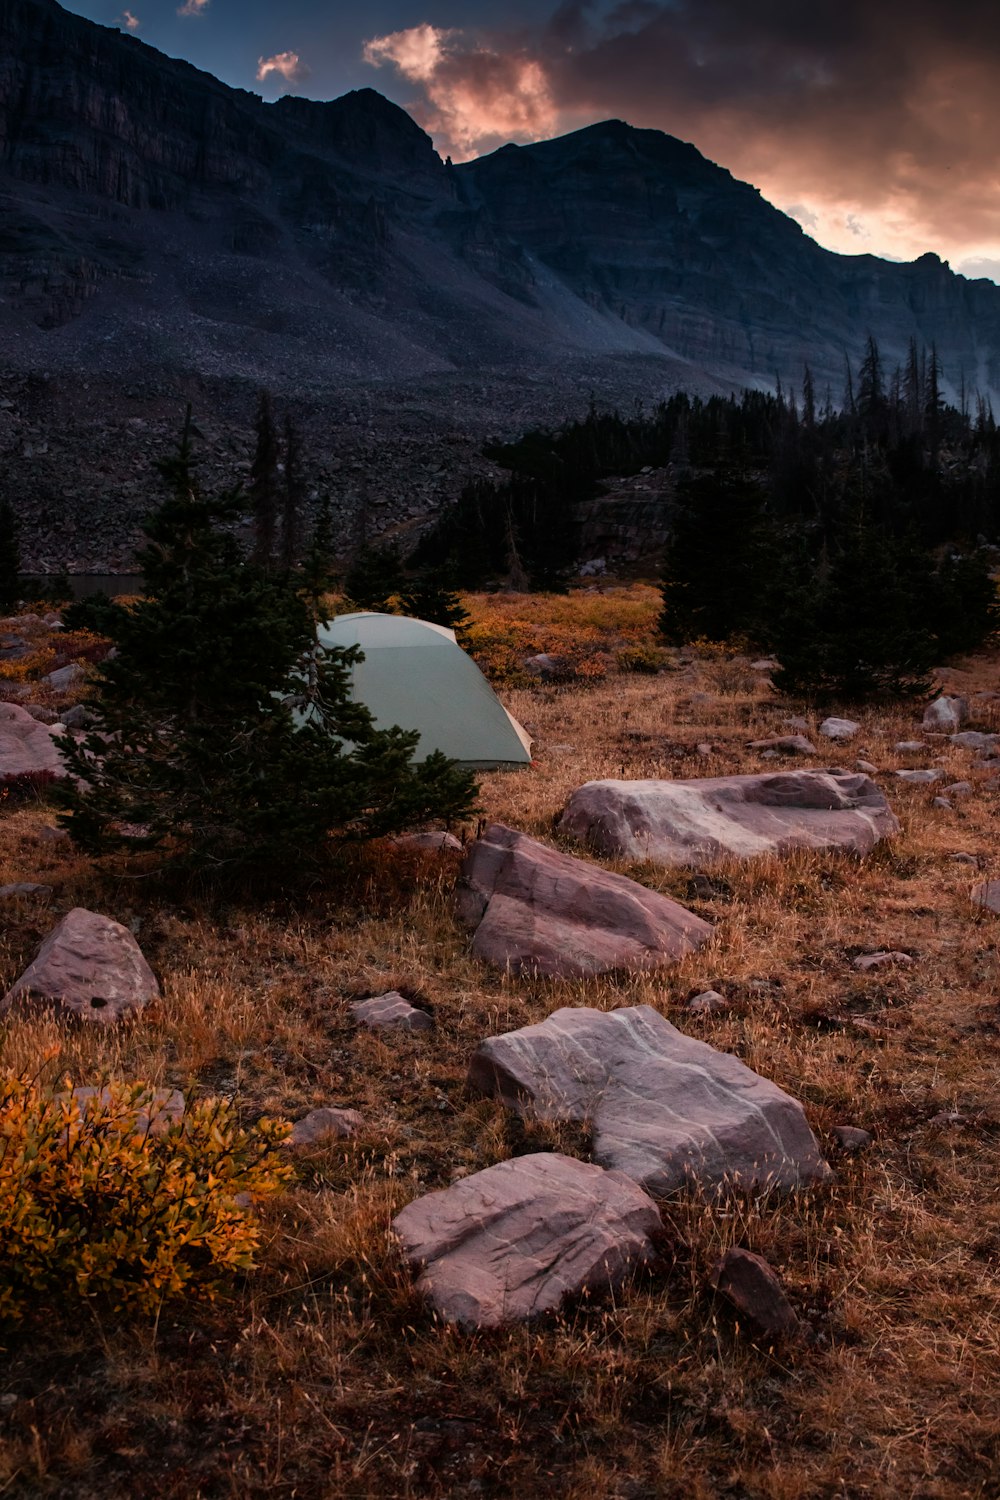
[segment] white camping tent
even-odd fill
[[[361,647],[365,658],[352,669],[352,695],[368,707],[378,728],[399,727],[421,733],[414,757],[418,763],[436,749],[464,765],[481,769],[530,764],[530,739],[523,727],[504,708],[476,664],[457,643],[453,630],[418,619],[370,612],[359,612],[338,616],[318,627],[320,645]]]

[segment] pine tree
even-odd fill
[[[284,483],[282,499],[280,558],[282,568],[287,572],[293,568],[297,560],[304,488],[301,469],[301,444],[298,429],[289,415],[284,424]]]
[[[206,498],[196,484],[189,413],[178,452],[161,466],[170,497],[146,525],[147,544],[139,559],[145,579],[145,597],[111,622],[117,654],[99,668],[88,703],[96,720],[82,743],[67,735],[59,741],[72,776],[60,791],[63,823],[82,847],[95,853],[114,848],[157,849],[170,860],[205,869],[298,868],[335,840],[371,838],[432,818],[462,817],[470,808],[475,790],[470,775],[438,755],[415,767],[416,734],[396,728],[378,732],[366,708],[350,696],[350,668],[358,652],[318,647],[309,605],[287,577],[278,577],[244,559],[226,526],[240,506],[239,493]]]
[[[267,390],[262,390],[259,397],[256,424],[256,446],[251,468],[250,494],[253,508],[254,539],[253,556],[258,565],[266,569],[271,564],[275,548],[278,513],[278,475],[279,447],[270,394]]]
[[[329,494],[324,494],[319,507],[310,542],[302,561],[298,579],[299,588],[310,609],[311,617],[317,621],[325,618],[324,596],[332,590],[337,580],[335,568],[335,554],[332,509]]]
[[[470,616],[462,604],[458,594],[450,585],[447,573],[439,571],[428,571],[407,585],[399,600],[404,612],[413,617],[451,628],[460,637],[463,630],[470,622]]]
[[[16,517],[8,499],[4,498],[0,502],[0,612],[8,614],[15,609],[22,594],[20,571],[21,563],[19,543],[19,530]]]
[[[398,596],[405,590],[405,576],[399,550],[390,543],[379,546],[365,546],[359,550],[344,577],[344,591],[355,609],[392,613]]]

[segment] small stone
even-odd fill
[[[82,729],[92,722],[93,716],[90,710],[82,704],[74,704],[63,711],[60,717],[63,725],[66,729]]]
[[[56,693],[65,693],[78,684],[85,675],[83,667],[76,663],[70,663],[46,675],[42,680],[50,686]]]
[[[326,1107],[321,1107],[313,1110],[294,1124],[291,1134],[287,1137],[286,1144],[293,1147],[311,1145],[325,1140],[353,1138],[365,1127],[362,1115],[357,1110]]]
[[[709,757],[713,752],[713,746],[708,742],[699,742],[696,746],[696,753],[702,757]]]
[[[878,768],[871,762],[860,758],[856,763],[856,769],[869,775],[874,775],[878,774]]]
[[[795,734],[748,742],[748,748],[764,752],[772,751],[784,755],[794,755],[811,756],[818,753],[816,747],[804,736],[800,734]]]
[[[921,727],[926,731],[931,730],[954,732],[960,730],[969,717],[968,702],[962,697],[942,694],[927,707],[924,713]]]
[[[833,1126],[832,1134],[842,1149],[852,1153],[857,1152],[872,1144],[873,1138],[871,1133],[861,1128],[848,1125]]]
[[[973,731],[963,731],[950,735],[951,742],[963,748],[981,752],[989,752],[995,750],[1000,742],[1000,735]]]
[[[917,740],[904,740],[896,743],[893,748],[896,753],[905,754],[914,754],[927,750],[929,747],[925,741]]]
[[[41,705],[25,704],[25,711],[38,722],[47,725],[52,725],[59,721],[60,716],[54,709]]]
[[[972,888],[971,899],[974,905],[988,910],[996,914],[1000,914],[1000,880],[993,879],[978,883]]]
[[[771,657],[755,659],[750,664],[751,670],[759,672],[771,672],[779,670],[779,664],[777,660]]]
[[[942,770],[935,768],[924,768],[926,769],[898,770],[894,772],[896,777],[911,784],[928,784],[942,779],[944,774]]]
[[[942,810],[952,810],[953,806],[952,802],[943,796],[936,796],[932,801],[932,807]]]
[[[979,862],[977,857],[967,852],[953,852],[948,856],[952,861],[977,867]]]
[[[433,1019],[429,1013],[412,1005],[398,992],[392,991],[376,997],[352,1003],[350,1008],[357,1023],[373,1029],[399,1028],[409,1031],[427,1030],[433,1028]]]
[[[689,1001],[687,1007],[688,1011],[698,1014],[712,1014],[728,1009],[728,1003],[723,995],[714,990],[708,990],[699,994]]]
[[[438,830],[400,835],[391,840],[395,848],[409,851],[461,852],[462,843],[448,831]]]
[[[52,887],[44,884],[25,882],[21,882],[3,885],[0,889],[0,899],[12,899],[26,897],[48,895],[52,893]]]
[[[794,1334],[798,1327],[798,1320],[775,1272],[764,1258],[744,1249],[732,1248],[718,1261],[709,1278],[710,1284],[730,1305],[739,1320],[747,1325],[756,1337],[771,1343]]]
[[[856,970],[865,972],[871,969],[885,966],[891,964],[907,966],[912,965],[914,961],[910,955],[904,952],[886,950],[858,956],[853,960],[853,966]]]
[[[942,795],[955,799],[962,799],[968,797],[973,793],[974,789],[973,785],[967,781],[958,781],[942,788]]]
[[[937,1114],[928,1121],[929,1126],[940,1128],[957,1127],[964,1127],[971,1123],[968,1117],[959,1112],[945,1111]]]

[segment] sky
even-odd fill
[[[527,144],[609,117],[663,130],[695,144],[704,154],[754,186],[829,249],[908,260],[932,250],[965,275],[1000,276],[1000,4],[995,0],[533,0],[368,0],[364,6],[325,0],[132,0],[128,10],[109,0],[72,0],[68,7],[104,25],[117,25],[163,51],[271,100],[290,92],[327,100],[354,88],[374,87],[407,109],[431,135],[439,152],[462,161],[512,141]]]

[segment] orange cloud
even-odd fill
[[[406,81],[421,85],[424,97],[410,107],[417,121],[433,135],[441,152],[467,159],[512,140],[523,142],[545,138],[557,129],[559,121],[543,62],[524,51],[499,49],[486,42],[468,38],[462,30],[438,28],[425,24],[371,39],[364,45],[363,60],[376,67],[391,64]]]
[[[129,32],[134,33],[140,28],[140,20],[132,13],[126,9],[119,18],[118,23],[126,28]]]
[[[177,14],[180,16],[198,16],[203,14],[209,5],[210,0],[185,0],[184,4],[177,8]]]
[[[308,71],[298,54],[292,51],[285,51],[267,58],[259,57],[256,75],[257,81],[264,82],[271,74],[278,74],[290,83],[299,82],[307,75]]]

